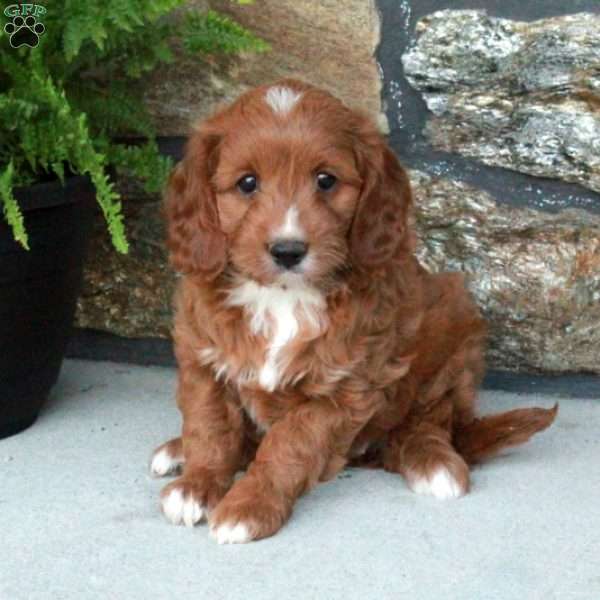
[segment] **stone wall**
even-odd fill
[[[420,259],[433,270],[465,270],[470,288],[490,323],[489,365],[508,370],[559,372],[572,371],[600,372],[600,194],[600,8],[594,0],[575,0],[567,7],[557,0],[536,3],[457,0],[392,0],[339,2],[264,0],[245,7],[224,0],[192,1],[189,5],[216,8],[231,15],[269,41],[273,50],[267,54],[183,62],[151,77],[146,97],[163,136],[185,136],[191,122],[249,87],[285,76],[297,76],[332,90],[350,104],[365,109],[389,132],[391,145],[410,170],[417,200],[416,213]],[[133,251],[125,258],[112,252],[99,222],[78,315],[79,325],[136,337],[168,336],[173,276],[165,264],[158,199],[127,193],[126,212]]]
[[[405,165],[411,167],[418,201],[417,218],[420,240],[419,256],[432,270],[457,269],[467,272],[469,285],[490,324],[489,365],[501,369],[556,372],[577,371],[600,372],[600,187],[600,7],[596,1],[576,0],[567,4],[553,0],[543,2],[454,0],[378,1],[382,14],[382,42],[377,53],[384,75],[383,97],[389,122],[391,143]]]

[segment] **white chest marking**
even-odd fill
[[[264,362],[258,374],[258,383],[266,390],[272,392],[277,388],[286,365],[281,356],[282,349],[298,335],[301,321],[314,330],[322,329],[325,312],[325,300],[321,293],[309,286],[304,285],[292,286],[284,288],[279,286],[262,286],[253,281],[244,280],[230,292],[228,303],[232,306],[244,307],[249,319],[250,330],[256,335],[263,335],[268,341],[267,349]]]
[[[302,94],[287,87],[274,86],[268,89],[267,93],[265,95],[265,100],[274,112],[285,115],[293,108],[300,99]]]

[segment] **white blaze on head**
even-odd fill
[[[274,239],[287,240],[304,240],[304,231],[299,222],[299,213],[298,208],[293,204],[286,212],[283,222],[274,233]]]
[[[283,114],[287,114],[295,105],[300,99],[302,94],[287,87],[282,87],[276,86],[268,89],[265,98],[266,102],[276,113]]]

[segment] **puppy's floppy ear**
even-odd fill
[[[224,269],[226,262],[226,239],[220,227],[215,195],[210,182],[210,175],[215,166],[217,146],[220,136],[201,129],[194,133],[187,144],[183,161],[176,166],[170,177],[166,194],[165,209],[167,221],[167,245],[169,249],[171,263],[176,270],[184,274],[200,275],[210,279],[214,278]]]
[[[408,228],[408,218],[412,203],[412,196],[408,176],[396,157],[378,132],[371,125],[362,136],[357,152],[359,165],[363,175],[363,186],[350,232],[350,248],[354,262],[358,267],[375,268],[382,265],[391,259],[400,247],[410,250],[412,235]]]

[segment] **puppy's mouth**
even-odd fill
[[[291,270],[283,270],[275,277],[274,282],[277,285],[283,288],[298,287],[304,286],[307,282],[304,274],[302,270],[296,269]]]

